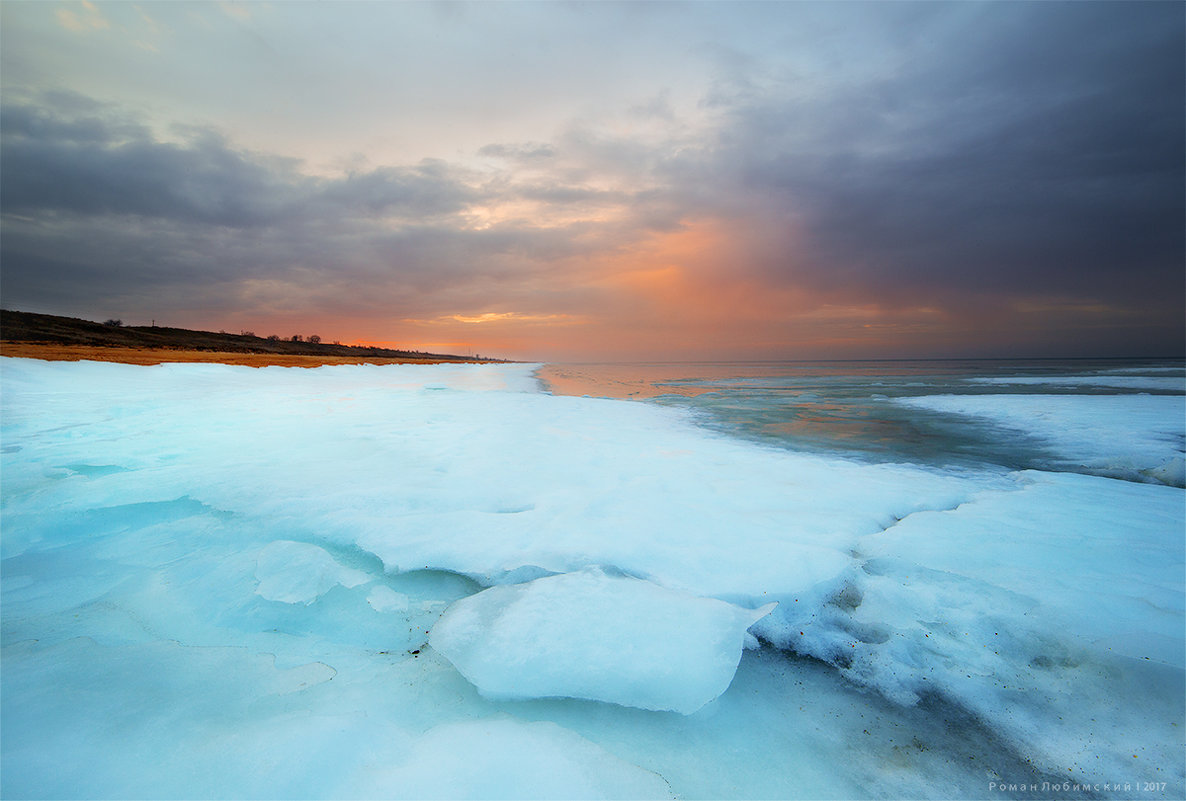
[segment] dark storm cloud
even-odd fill
[[[403,217],[425,217],[454,214],[479,199],[479,194],[455,177],[447,164],[438,160],[426,160],[415,166],[402,168],[381,167],[366,173],[352,174],[343,179],[321,182],[314,194],[317,204],[331,206],[325,210],[333,214],[333,207],[374,215],[394,214]]]
[[[456,213],[475,199],[475,194],[456,178],[444,162],[428,160],[411,167],[377,169],[332,181],[302,176],[295,162],[239,152],[215,131],[190,128],[181,143],[157,141],[148,129],[125,120],[115,125],[93,116],[76,117],[53,108],[9,104],[0,111],[3,138],[0,153],[5,168],[0,178],[5,213],[22,214],[50,211],[86,215],[125,215],[172,219],[188,223],[242,228],[268,226],[321,216],[394,214],[419,218]]]
[[[24,214],[48,211],[86,215],[131,215],[179,219],[214,225],[243,226],[267,224],[283,213],[286,197],[298,188],[292,177],[232,151],[221,138],[210,132],[197,132],[184,145],[155,141],[147,129],[125,121],[114,126],[95,116],[77,117],[46,107],[7,104],[0,111],[2,130],[0,187],[5,213]]]
[[[730,200],[750,194],[762,208],[746,210],[775,218],[782,213],[804,222],[794,233],[807,239],[787,248],[797,259],[766,267],[795,281],[833,288],[856,284],[899,295],[959,291],[1023,293],[1038,291],[1138,300],[1153,289],[1180,295],[1183,258],[1184,97],[1183,5],[1083,4],[992,4],[943,41],[916,42],[918,53],[893,73],[805,100],[794,96],[794,85],[756,95],[743,85],[728,110],[733,122],[719,143],[721,179],[734,181]],[[966,15],[967,9],[952,5],[945,11]]]
[[[239,151],[211,130],[189,129],[179,142],[163,142],[132,119],[80,97],[68,96],[69,104],[51,96],[40,103],[8,103],[2,110],[0,195],[3,199],[2,260],[6,303],[67,311],[88,304],[119,308],[180,306],[235,307],[246,293],[273,293],[264,306],[350,310],[391,305],[416,295],[419,315],[451,312],[460,295],[477,304],[492,286],[546,274],[551,263],[594,248],[579,220],[568,228],[538,229],[525,220],[475,230],[465,216],[474,204],[495,199],[531,198],[557,205],[605,204],[620,197],[555,184],[494,180],[483,186],[481,177],[437,159],[322,179],[302,174],[298,162]]]

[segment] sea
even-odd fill
[[[1180,359],[996,359],[599,363],[547,364],[536,375],[552,394],[636,400],[690,410],[700,425],[719,432],[776,447],[874,462],[887,461],[917,463],[943,468],[1071,469],[1139,480],[1154,480],[1139,472],[1162,465],[1133,465],[1117,457],[1110,470],[1106,452],[1092,469],[1058,448],[1067,433],[1084,429],[1083,413],[1102,405],[1126,411],[1134,398],[1186,395],[1186,364]],[[1159,431],[1164,447],[1151,446],[1146,462],[1182,451],[1186,422],[1177,405],[1153,402],[1145,419],[1148,426]],[[1096,450],[1131,452],[1133,443],[1120,441],[1126,428],[1122,419],[1095,419],[1093,444]],[[974,399],[954,410],[953,398]],[[1069,414],[1052,415],[1051,402]],[[927,404],[926,398],[940,398],[948,403]],[[1163,483],[1182,485],[1179,475]],[[1002,414],[1005,403],[1018,413]]]

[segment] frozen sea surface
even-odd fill
[[[195,365],[136,366],[0,359],[2,627],[0,794],[6,797],[721,798],[1180,797],[1184,795],[1183,609],[1184,490],[1162,467],[1182,452],[1181,394],[1164,387],[981,381],[1013,376],[889,371],[809,376],[656,374],[634,384],[649,403],[546,393],[529,365],[272,368]],[[1175,367],[1094,375],[1176,379]],[[918,448],[901,432],[948,432]]]
[[[1017,433],[1031,437],[1050,451],[1049,462],[1061,468],[1133,480],[1168,484],[1181,487],[1186,480],[1184,426],[1186,419],[1186,397],[1179,395],[1126,394],[1122,395],[1033,395],[939,395],[898,399],[901,404],[964,418],[988,422],[1013,433],[1006,439],[1015,439]]]
[[[704,426],[778,446],[877,462],[905,460],[950,469],[957,467],[1072,470],[1181,487],[1186,371],[1181,362],[1112,360],[1012,360],[758,363],[738,364],[549,365],[541,375],[555,393],[625,398],[650,398],[657,403],[689,409]]]

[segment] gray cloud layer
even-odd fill
[[[994,4],[975,20],[975,35],[955,37],[891,75],[864,84],[841,87],[821,102],[798,103],[776,91],[753,99],[740,91],[723,156],[740,192],[748,190],[775,209],[792,209],[805,218],[813,258],[807,265],[808,278],[823,285],[870,284],[885,292],[912,293],[939,286],[987,292],[1043,291],[1141,300],[1151,289],[1176,290],[1182,287],[1184,139],[1182,7],[1103,4]],[[803,264],[784,265],[803,279]],[[790,80],[781,87],[789,96],[795,89]]]

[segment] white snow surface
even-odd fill
[[[908,702],[934,691],[958,699],[976,715],[993,720],[999,735],[1026,742],[1029,756],[1040,763],[1119,776],[1131,765],[1133,753],[1109,752],[1104,743],[1135,743],[1139,758],[1167,765],[1181,756],[1180,707],[1155,701],[1182,677],[1186,656],[1183,637],[1184,551],[1180,489],[1117,481],[1093,476],[1026,471],[1017,475],[1015,489],[991,489],[953,510],[919,512],[884,532],[861,539],[862,567],[852,580],[851,595],[861,600],[854,608],[831,610],[833,624],[851,631],[858,642],[845,674]],[[1125,688],[1126,705],[1103,703],[1127,664],[1143,665],[1144,686]]]
[[[980,419],[1031,435],[1043,442],[1054,452],[1061,467],[1132,480],[1152,481],[1182,487],[1186,480],[1186,397],[1175,395],[942,395],[897,399],[896,403],[916,408]]]
[[[1183,796],[1183,489],[1084,475],[867,464],[774,449],[703,431],[683,411],[642,403],[541,394],[528,365],[285,368],[45,362],[0,358],[3,672],[0,795],[7,797],[996,797],[988,781],[1154,782],[1145,799]],[[1181,398],[1071,398],[1045,418],[1011,400],[983,396],[934,405],[1046,431],[1068,461],[1133,459],[1143,470],[1180,451]],[[747,625],[767,646],[742,652]]]
[[[542,578],[521,584],[493,587],[451,605],[433,628],[428,642],[452,663],[487,697],[502,699],[569,697],[605,701],[644,709],[694,713],[728,689],[739,661],[748,627],[775,608],[774,602],[757,610],[743,609],[724,602],[666,589],[646,581],[590,569]]]

